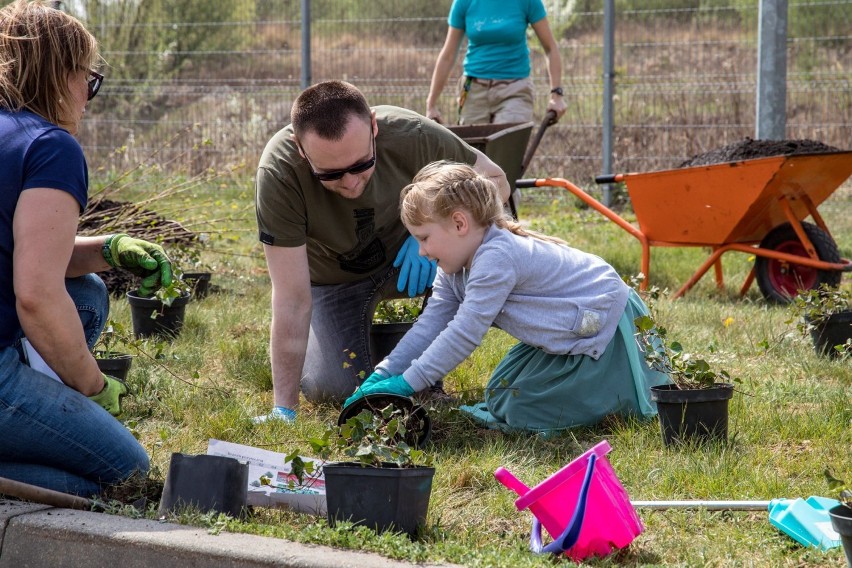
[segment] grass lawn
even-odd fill
[[[657,302],[658,318],[676,340],[742,380],[731,403],[730,441],[726,447],[671,450],[663,447],[658,423],[615,420],[599,427],[577,429],[547,440],[535,435],[508,435],[480,428],[453,409],[433,409],[430,450],[435,455],[436,475],[426,530],[419,541],[344,525],[331,529],[324,519],[283,510],[259,509],[249,522],[187,513],[177,520],[221,529],[371,551],[409,561],[445,561],[471,566],[552,566],[554,560],[527,552],[531,514],[515,510],[512,494],[493,478],[494,469],[503,465],[528,485],[534,485],[604,438],[614,447],[608,458],[634,500],[712,499],[717,500],[764,500],[829,494],[821,471],[829,465],[840,478],[852,479],[852,363],[816,357],[809,340],[799,336],[786,308],[765,304],[755,286],[743,299],[736,293],[754,261],[743,254],[730,252],[724,260],[727,291],[719,293],[709,274],[681,300],[665,294]],[[137,356],[128,379],[137,394],[127,403],[123,420],[136,433],[152,458],[154,478],[164,480],[171,452],[205,453],[209,437],[285,452],[302,446],[337,418],[339,408],[302,403],[298,425],[254,424],[249,419],[270,409],[272,396],[268,354],[270,286],[254,225],[253,188],[249,173],[244,172],[152,201],[151,206],[212,235],[202,259],[216,269],[213,283],[220,291],[188,305],[185,331],[172,344],[145,344],[146,354]],[[627,549],[591,565],[670,565],[839,566],[844,561],[840,548],[826,553],[805,549],[771,526],[766,512],[652,511],[639,509],[646,531]],[[639,272],[640,247],[631,236],[593,211],[580,208],[568,194],[528,191],[519,214],[532,227],[564,238],[573,246],[602,256],[626,278]],[[491,371],[514,340],[494,329],[473,355],[445,379],[446,388],[466,400],[478,400]],[[650,282],[662,289],[677,290],[708,253],[697,249],[654,249]],[[852,257],[852,187],[838,190],[820,209],[846,258]],[[137,200],[172,182],[156,178],[127,185],[120,197]],[[126,299],[114,300],[110,317],[131,329]],[[155,518],[156,502],[145,515]],[[843,286],[852,285],[847,273]]]

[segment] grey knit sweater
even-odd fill
[[[519,236],[491,225],[474,257],[469,271],[447,274],[439,269],[433,287],[433,293],[418,321],[377,369],[389,375],[403,374],[405,381],[416,391],[426,388],[442,378],[471,354],[492,324],[521,341],[552,354],[582,354],[598,359],[614,335],[627,301],[629,289],[612,267],[599,257],[565,246],[530,237]]]

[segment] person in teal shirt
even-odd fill
[[[553,110],[559,119],[567,108],[563,99],[561,58],[541,0],[453,0],[448,19],[448,33],[436,63],[427,100],[426,116],[440,123],[444,122],[437,104],[454,64],[462,39],[468,36],[468,48],[463,65],[465,73],[461,79],[459,102],[459,124],[527,122],[533,119],[534,89],[526,33],[527,27],[531,25],[543,48],[548,61],[550,91],[547,111]]]

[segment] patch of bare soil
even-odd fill
[[[708,165],[782,155],[792,155],[834,152],[841,151],[840,149],[820,142],[808,139],[794,140],[756,140],[748,137],[743,140],[708,152],[696,155],[679,164],[679,168]]]
[[[135,475],[120,484],[106,488],[101,496],[101,500],[107,503],[114,502],[118,502],[124,505],[131,505],[139,510],[144,511],[150,503],[158,504],[162,496],[164,482],[149,476],[142,477],[142,476]]]

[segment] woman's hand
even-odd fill
[[[444,122],[441,114],[437,107],[431,106],[427,108],[426,114],[427,118],[431,119],[440,124],[444,124]]]

